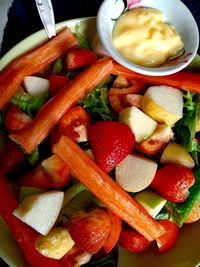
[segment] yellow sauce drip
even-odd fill
[[[113,31],[113,42],[117,50],[126,58],[135,64],[147,67],[156,67],[164,64],[169,57],[173,56],[180,50],[184,47],[184,45],[175,27],[169,24],[165,23],[163,14],[159,10],[151,8],[140,8],[140,7],[128,11],[122,15],[120,17],[115,24]]]

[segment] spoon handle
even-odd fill
[[[51,0],[35,0],[40,17],[45,29],[48,36],[50,38],[56,35],[55,22],[54,14],[53,10],[53,6],[52,5]]]

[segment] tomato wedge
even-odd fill
[[[168,220],[162,220],[158,222],[160,223],[159,224],[165,229],[165,233],[163,234],[159,237],[156,240],[160,253],[163,253],[169,251],[175,244],[177,240],[179,231],[179,228],[177,224]]]
[[[66,135],[70,137],[75,141],[78,142],[82,142],[87,141],[87,136],[88,130],[90,126],[90,119],[89,115],[85,109],[80,106],[79,106],[72,109],[66,113],[65,114],[60,121],[58,131],[58,140],[62,135]]]
[[[68,76],[60,75],[51,75],[50,78],[50,95],[53,96],[55,95],[62,89],[70,82],[70,78]]]
[[[143,251],[148,248],[151,242],[141,234],[138,232],[132,229],[122,229],[120,237],[118,242],[120,246],[121,246],[126,249],[132,252],[139,252]]]

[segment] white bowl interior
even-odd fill
[[[174,65],[151,68],[139,66],[131,62],[123,57],[116,49],[113,44],[112,39],[112,33],[115,22],[115,19],[117,19],[125,8],[123,0],[105,0],[102,4],[99,10],[97,17],[97,30],[101,41],[105,48],[112,57],[118,62],[128,68],[137,72],[144,74],[154,75],[155,76],[171,74],[176,72],[182,69],[188,65],[192,60],[196,54],[198,49],[199,39],[199,34],[197,25],[191,13],[187,7],[179,0],[148,0],[134,1],[138,3],[134,7],[140,6],[149,7],[155,8],[161,11],[164,15],[165,21],[171,24],[176,28],[180,35],[184,43],[185,57],[176,64]]]

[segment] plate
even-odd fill
[[[142,267],[146,266],[155,267],[196,267],[200,262],[199,244],[200,236],[200,222],[198,222],[190,225],[186,225],[181,229],[179,238],[177,243],[174,248],[170,251],[162,255],[156,255],[151,252],[147,250],[146,252],[134,254],[127,251],[119,247],[119,254],[118,267]],[[15,46],[0,59],[0,71],[4,69],[9,63],[19,56],[35,48],[43,43],[48,40],[47,36],[44,30],[42,30],[33,34],[22,41]],[[85,35],[90,42],[93,39],[96,33],[96,21],[95,17],[86,17],[62,22],[56,25],[57,31],[61,30],[61,29],[67,25],[73,31],[76,25],[79,25],[79,29],[81,33]],[[8,254],[12,257],[12,253],[7,246],[7,250],[4,254],[4,260],[8,262]],[[22,267],[22,265],[18,264],[12,264],[11,267]],[[0,258],[2,255],[0,252]]]

